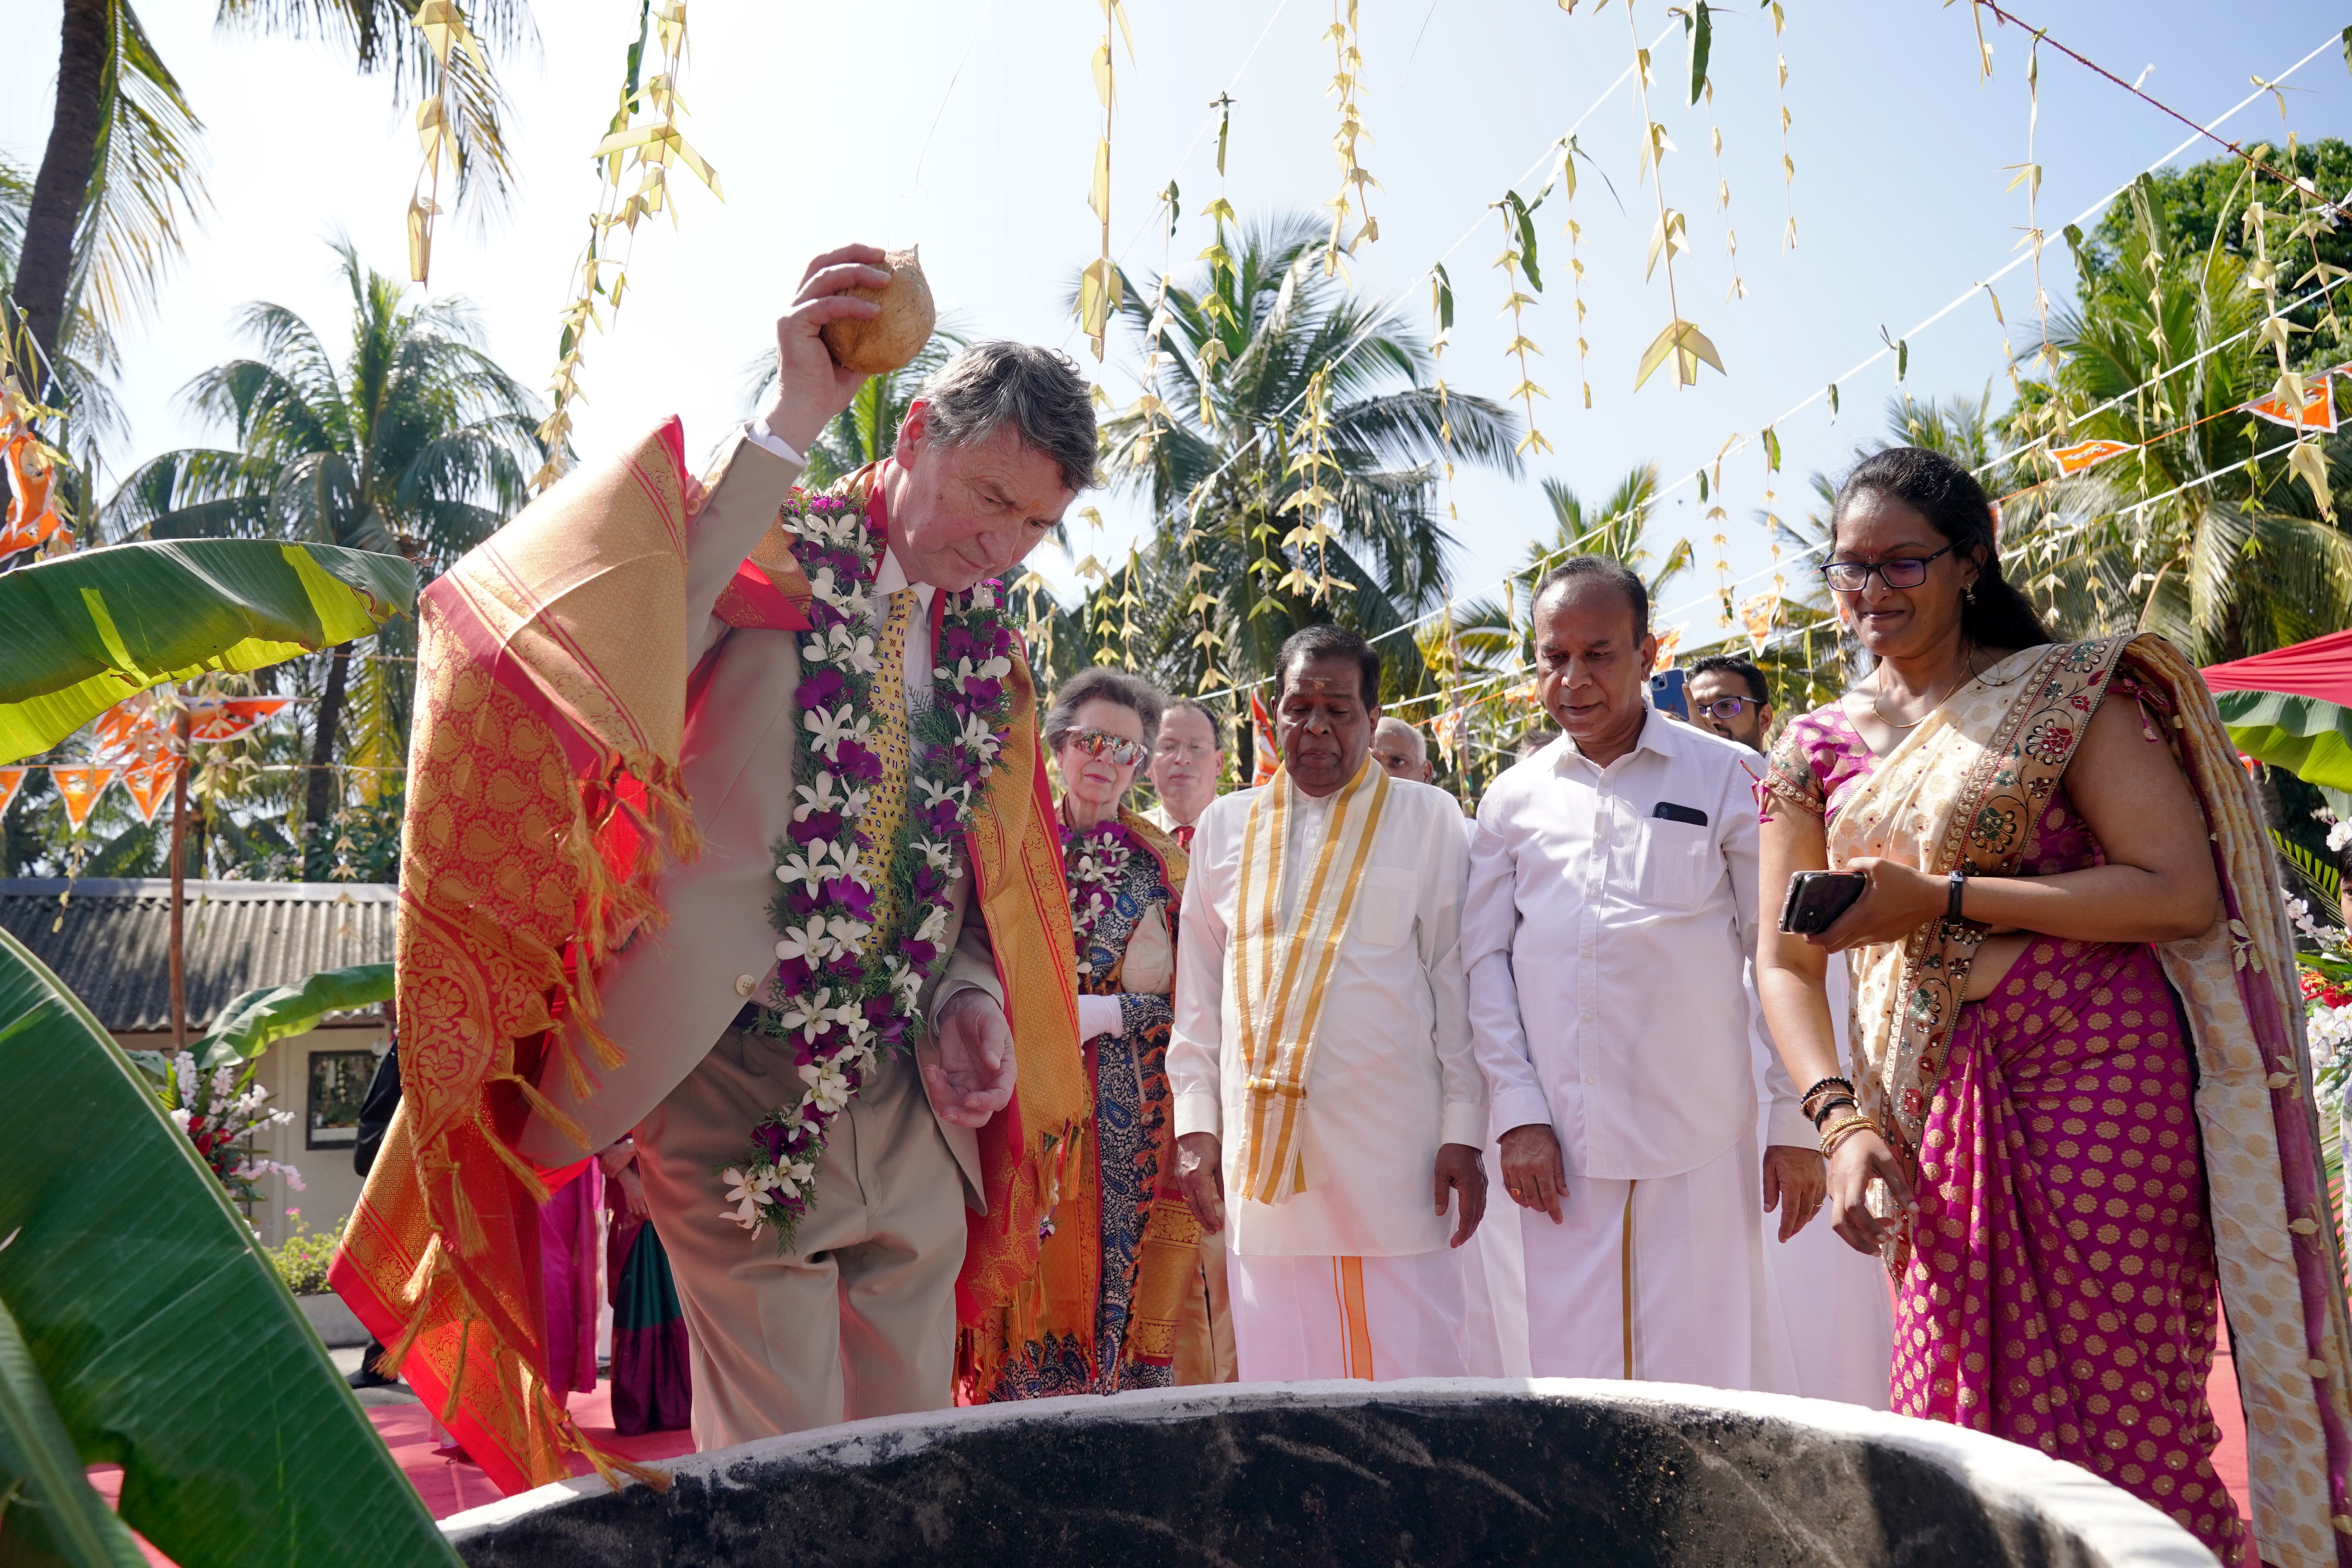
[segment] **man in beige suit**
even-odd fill
[[[969,871],[954,889],[949,966],[918,1000],[925,1038],[913,1061],[884,1051],[827,1135],[811,1205],[787,1251],[738,1225],[720,1171],[740,1162],[754,1124],[804,1089],[791,1049],[747,1026],[777,953],[766,908],[778,890],[772,849],[793,822],[801,634],[729,626],[711,611],[776,518],[803,465],[803,454],[863,380],[837,368],[817,333],[826,321],[877,313],[842,290],[887,281],[878,249],[853,246],[816,258],[779,329],[775,403],[727,446],[688,526],[688,661],[714,660],[686,732],[681,773],[705,846],[698,858],[670,867],[656,889],[667,923],[639,937],[598,973],[602,1028],[627,1055],[583,1100],[552,1069],[538,1087],[586,1136],[576,1148],[545,1119],[533,1119],[522,1149],[544,1166],[562,1165],[634,1129],[651,1214],[675,1273],[695,1354],[693,1431],[704,1449],[850,1419],[943,1407],[951,1404],[957,1275],[964,1256],[966,1206],[982,1208],[975,1131],[1009,1102],[1015,1082],[1013,1046],[984,923],[970,907]],[[872,584],[878,630],[900,595],[877,683],[919,712],[931,696],[933,598],[1000,574],[1024,557],[1094,478],[1096,432],[1086,385],[1067,358],[1039,348],[992,342],[965,351],[928,381],[874,479],[887,510],[889,543]]]

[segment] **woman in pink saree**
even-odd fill
[[[1939,453],[1896,447],[1864,459],[1838,493],[1824,576],[1874,668],[1847,696],[1790,723],[1766,774],[1761,881],[1768,901],[1800,870],[1862,872],[1862,896],[1819,936],[1766,933],[1758,978],[1770,1030],[1823,1135],[1832,1226],[1857,1249],[1881,1251],[1898,1289],[1892,1408],[1991,1433],[2081,1465],[2166,1511],[2231,1564],[2352,1565],[2352,1431],[2343,1279],[2321,1171],[2300,1000],[2272,855],[2251,787],[2194,667],[2155,636],[2056,643],[2000,572],[1992,510],[1972,477]],[[2219,1288],[2247,1415],[2252,1535],[2210,1462],[2218,1435],[2206,1397]],[[1837,1058],[1822,984],[1827,963],[1846,962],[1853,984],[1851,1079]]]

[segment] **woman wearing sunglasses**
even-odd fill
[[[1122,804],[1152,747],[1167,699],[1148,682],[1119,669],[1084,669],[1063,685],[1040,728],[1064,782],[1059,811],[1079,983],[1078,1024],[1096,1096],[1095,1134],[1076,1150],[1089,1169],[1067,1183],[1045,1248],[1099,1247],[1099,1291],[1092,1362],[1071,1348],[1008,1361],[991,1397],[1001,1400],[1168,1386],[1208,1361],[1209,1324],[1194,1219],[1174,1179],[1171,1097],[1163,1064],[1171,1033],[1175,933],[1186,868],[1186,855],[1167,835]]]
[[[2159,637],[2125,635],[2072,643],[2053,639],[2002,571],[1994,511],[1974,478],[1948,456],[1895,447],[1863,460],[1836,495],[1824,575],[1840,614],[1875,665],[1847,696],[1790,723],[1767,773],[1759,882],[1768,906],[1798,870],[1860,872],[1861,895],[1819,935],[1763,934],[1758,981],[1771,1032],[1829,1155],[1827,1216],[1851,1246],[1882,1253],[1898,1286],[1890,1405],[1898,1413],[1965,1424],[2085,1467],[2173,1517],[2231,1564],[2249,1560],[2240,1510],[2210,1462],[2219,1436],[2207,1399],[2219,1304],[2225,1306],[2248,1422],[2253,1530],[2264,1562],[2335,1561],[2352,1445],[2343,1280],[2320,1165],[2296,971],[2260,807],[2198,670]],[[1851,1069],[1838,1063],[1822,985],[1828,962],[1847,963],[1853,983]]]

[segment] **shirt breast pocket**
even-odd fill
[[[1356,940],[1368,948],[1382,949],[1399,946],[1412,932],[1416,887],[1411,871],[1396,868],[1372,868],[1366,870],[1350,917],[1350,929]]]
[[[1652,817],[1642,822],[1640,867],[1637,883],[1639,900],[1645,905],[1677,911],[1695,910],[1714,889],[1720,865],[1710,827]]]

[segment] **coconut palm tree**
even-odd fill
[[[163,265],[176,254],[206,198],[195,165],[203,126],[128,0],[63,0],[54,120],[27,205],[12,300],[43,361],[53,363],[73,317],[86,306],[96,310],[100,328],[118,331],[131,307],[150,299]],[[217,27],[323,39],[350,57],[362,74],[389,74],[400,103],[445,85],[453,101],[460,200],[485,195],[500,199],[513,187],[513,174],[500,126],[501,89],[464,49],[452,50],[446,85],[423,31],[411,24],[417,0],[217,0]],[[528,45],[536,39],[526,0],[472,0],[464,9],[474,32],[492,53]]]
[[[1299,626],[1335,618],[1371,636],[1395,630],[1442,599],[1448,531],[1434,501],[1443,465],[1449,460],[1518,474],[1514,416],[1492,401],[1435,387],[1431,351],[1397,314],[1363,300],[1317,268],[1325,226],[1297,215],[1240,230],[1231,240],[1222,221],[1210,265],[1189,287],[1155,278],[1143,286],[1122,277],[1121,321],[1139,348],[1157,356],[1153,393],[1103,425],[1104,466],[1113,486],[1143,496],[1154,519],[1151,541],[1105,579],[1055,641],[1057,653],[1082,661],[1105,652],[1146,665],[1170,689],[1193,689],[1270,672],[1279,642]],[[1389,642],[1391,671],[1411,690],[1423,678],[1411,638]]]
[[[353,302],[349,351],[339,363],[318,331],[285,307],[257,301],[244,310],[238,325],[259,352],[202,373],[184,392],[198,411],[234,430],[235,449],[184,449],[158,456],[132,473],[108,504],[102,520],[110,538],[244,537],[310,541],[405,555],[427,582],[486,536],[524,501],[527,478],[543,459],[535,399],[483,352],[472,310],[462,300],[410,303],[406,283],[364,268],[350,244],[335,247]],[[351,681],[347,646],[327,657],[311,739],[302,810],[306,873],[321,875],[330,847],[322,834],[338,801],[333,761]],[[373,720],[369,745],[397,759],[405,717],[405,680],[395,693],[362,692]],[[398,657],[410,642],[406,634],[380,639],[379,652]]]
[[[2203,662],[2242,657],[2341,627],[2352,615],[2352,541],[2319,513],[2315,496],[2286,462],[2294,433],[2244,414],[2242,406],[2272,392],[2277,363],[2257,327],[2265,314],[2242,258],[2214,239],[2200,247],[2179,248],[2156,185],[2143,179],[2132,191],[2133,224],[2117,257],[2083,306],[2057,313],[2050,337],[2060,368],[2011,421],[2017,437],[2043,437],[2051,446],[2108,437],[2138,449],[2069,479],[2047,465],[2012,479],[2003,505],[2004,557],[2053,621],[2079,635],[2135,627],[2163,632]],[[2322,444],[2334,486],[2347,478],[2343,442]]]
[[[1629,470],[1598,508],[1591,508],[1563,480],[1547,477],[1541,487],[1553,519],[1553,535],[1529,542],[1526,564],[1510,578],[1505,597],[1475,600],[1458,610],[1453,625],[1466,670],[1491,672],[1528,666],[1532,660],[1531,627],[1526,618],[1541,576],[1572,553],[1596,554],[1625,563],[1642,576],[1654,606],[1668,584],[1690,570],[1695,554],[1689,539],[1677,540],[1660,559],[1642,543],[1655,505],[1659,483],[1655,464],[1643,463]]]

